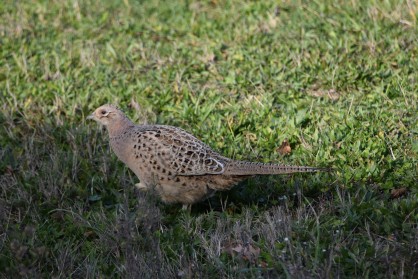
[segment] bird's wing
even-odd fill
[[[155,142],[154,154],[158,157],[164,167],[167,174],[187,176],[211,174],[220,174],[224,172],[224,158],[212,150],[205,144],[187,132],[181,129],[169,126],[162,126],[154,126],[154,131],[147,131],[153,135]]]

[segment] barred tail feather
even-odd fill
[[[327,171],[330,170],[326,168],[322,168],[303,166],[295,166],[281,165],[269,163],[250,162],[242,161],[232,161],[227,165],[223,174],[228,175],[260,175],[279,174],[302,173],[307,173],[316,172]]]

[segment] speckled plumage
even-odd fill
[[[161,125],[134,125],[119,109],[112,105],[102,105],[89,117],[106,126],[109,133],[111,147],[119,159],[127,165],[141,181],[136,186],[143,190],[153,186],[165,203],[180,203],[187,205],[195,203],[206,198],[219,190],[228,190],[240,181],[257,174],[282,174],[300,172],[316,172],[324,169],[301,166],[292,166],[236,161],[223,156],[214,151],[208,146],[189,133],[177,127]]]

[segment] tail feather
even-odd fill
[[[270,163],[249,162],[243,161],[231,161],[226,168],[223,174],[230,175],[260,175],[279,174],[302,173],[309,173],[314,172],[329,171],[329,168],[322,168],[303,166],[294,166],[282,165]]]

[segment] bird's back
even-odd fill
[[[325,169],[300,166],[289,166],[270,163],[261,163],[237,161],[225,157],[214,151],[204,143],[183,129],[171,126],[159,125],[135,125],[118,109],[110,104],[98,108],[90,117],[105,125],[108,129],[111,147],[119,159],[127,165],[136,175],[140,180],[136,187],[143,189],[154,187],[165,202],[177,202],[185,204],[191,204],[203,199],[218,190],[228,190],[238,182],[250,176],[260,174],[279,174],[299,172],[317,172]]]

